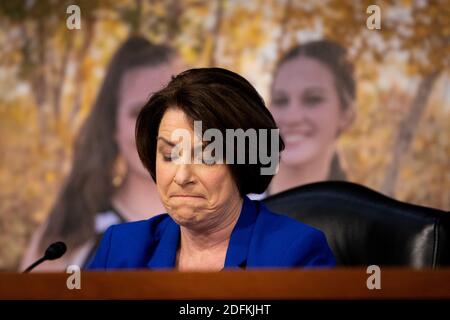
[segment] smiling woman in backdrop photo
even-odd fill
[[[348,61],[346,49],[337,43],[329,40],[320,40],[305,43],[293,48],[281,57],[276,66],[271,89],[271,99],[270,110],[279,128],[286,145],[286,148],[281,158],[279,171],[266,192],[265,196],[278,193],[297,186],[320,181],[331,180],[347,180],[347,175],[342,166],[342,162],[336,149],[336,142],[341,135],[353,122],[355,115],[355,107],[356,85],[353,73],[353,65]]]

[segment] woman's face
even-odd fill
[[[135,123],[140,110],[144,105],[153,92],[160,90],[170,79],[172,75],[177,73],[173,64],[166,63],[161,65],[146,67],[138,67],[126,72],[121,82],[119,97],[119,102],[117,116],[117,123],[116,140],[121,154],[125,159],[127,163],[129,172],[149,177],[148,173],[141,162],[137,152],[135,140]]]
[[[286,146],[282,156],[281,162],[289,166],[300,166],[308,162],[317,160],[321,156],[326,154],[330,155],[333,151],[338,133],[350,123],[350,112],[344,112],[340,105],[338,93],[336,89],[334,76],[329,69],[316,59],[304,57],[300,57],[283,63],[275,76],[272,90],[271,111],[279,127]]]
[[[202,145],[199,137],[194,137],[193,124],[179,108],[169,108],[164,114],[160,124],[157,142],[156,165],[156,174],[157,188],[163,204],[172,218],[181,226],[198,228],[212,226],[226,218],[227,213],[234,204],[238,203],[241,199],[238,189],[226,164],[214,164],[210,165],[203,163],[196,164],[192,163],[176,163],[171,160],[172,150],[175,144],[181,142],[180,140],[174,141],[172,137],[173,132],[178,129],[188,130],[192,142],[190,151],[181,149],[181,155],[186,157],[186,152],[192,156],[194,148]]]

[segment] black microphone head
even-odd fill
[[[48,260],[54,260],[59,258],[65,254],[67,248],[65,243],[60,241],[57,242],[53,243],[46,249],[44,257]]]

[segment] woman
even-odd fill
[[[346,176],[341,167],[336,150],[336,141],[342,133],[351,125],[355,115],[354,104],[356,89],[352,65],[347,59],[345,49],[335,42],[324,40],[307,43],[294,48],[281,58],[276,67],[272,88],[270,109],[283,137],[286,144],[286,148],[281,159],[279,171],[273,180],[266,194],[274,194],[296,186],[324,180],[345,180]]]
[[[112,224],[143,219],[164,211],[153,182],[149,179],[148,174],[139,159],[136,148],[134,133],[136,117],[151,93],[160,89],[168,82],[173,74],[177,74],[177,59],[173,51],[166,46],[154,45],[142,37],[132,37],[121,46],[113,57],[95,103],[89,116],[81,129],[75,146],[71,171],[53,207],[47,220],[34,235],[21,264],[22,269],[41,257],[49,244],[57,240],[63,240],[68,245],[68,251],[61,259],[47,262],[39,266],[36,270],[64,270],[69,265],[74,264],[84,266],[94,252],[104,231]]]
[[[336,263],[322,232],[287,217],[270,212],[263,204],[249,199],[245,194],[263,192],[271,180],[273,175],[261,175],[263,163],[260,159],[255,163],[236,163],[235,158],[243,154],[249,155],[260,148],[261,142],[255,144],[247,143],[220,144],[216,153],[206,152],[210,144],[217,143],[204,138],[207,131],[213,128],[224,135],[231,130],[253,130],[258,133],[268,129],[270,141],[277,126],[260,96],[248,81],[233,72],[218,68],[204,68],[185,71],[176,77],[163,89],[153,95],[139,114],[136,125],[136,139],[139,156],[155,182],[162,202],[168,213],[147,220],[113,226],[107,230],[90,268],[95,269],[175,268],[179,270],[205,270],[216,271],[228,268],[331,266]],[[279,153],[284,147],[283,141],[276,135],[278,149],[270,151]],[[188,140],[195,142],[186,145],[181,138],[180,131],[188,134]],[[202,133],[194,132],[201,120]],[[227,157],[223,160],[223,151]],[[228,157],[231,152],[234,158]]]

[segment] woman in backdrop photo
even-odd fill
[[[326,267],[335,266],[335,260],[324,235],[321,231],[288,217],[270,211],[261,202],[250,200],[246,195],[250,193],[261,193],[266,189],[275,173],[260,174],[268,162],[259,158],[254,162],[248,160],[253,155],[260,155],[261,146],[267,150],[264,141],[270,141],[270,153],[276,154],[276,166],[284,146],[273,118],[259,94],[249,82],[238,74],[219,68],[202,68],[188,70],[178,75],[163,89],[153,95],[139,114],[136,125],[136,139],[138,152],[141,160],[155,182],[159,195],[167,213],[142,221],[125,223],[112,226],[106,231],[94,259],[88,268],[98,270],[131,269],[163,269],[217,271],[230,268],[267,268]],[[256,136],[258,143],[224,143],[224,138],[230,131],[253,132]],[[221,135],[212,140],[204,138],[211,128]],[[245,154],[245,161],[238,162],[235,158]],[[195,131],[197,123],[201,123],[201,132]],[[207,150],[213,144],[219,149]],[[180,137],[186,138],[189,142],[180,141]]]
[[[134,133],[136,118],[140,110],[152,93],[159,90],[169,81],[171,76],[178,73],[178,58],[172,49],[163,45],[154,45],[143,37],[135,36],[125,41],[112,58],[92,110],[81,129],[75,143],[71,170],[46,221],[38,229],[33,236],[21,263],[21,270],[42,256],[47,246],[54,241],[64,241],[68,248],[67,252],[61,259],[46,262],[37,267],[36,270],[64,270],[69,265],[75,264],[81,267],[88,263],[103,233],[110,225],[122,222],[145,219],[165,211],[156,192],[156,187],[138,157]]]
[[[336,149],[336,143],[341,134],[351,125],[355,116],[355,105],[356,87],[352,64],[348,61],[346,49],[337,43],[329,40],[319,40],[310,42],[294,47],[281,57],[276,66],[271,88],[271,97],[270,110],[279,128],[286,145],[286,148],[281,158],[279,170],[268,189],[262,197],[280,192],[300,185],[327,180],[346,180],[347,176],[344,170]]]

